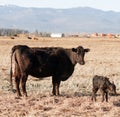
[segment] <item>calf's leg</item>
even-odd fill
[[[104,89],[101,88],[100,90],[102,95],[102,102],[104,102],[105,93]]]
[[[105,94],[106,102],[108,102],[108,92],[106,90]]]
[[[94,99],[96,102],[96,94],[98,90],[98,88],[93,88],[92,91],[92,96],[91,100],[93,101]]]

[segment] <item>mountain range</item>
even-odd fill
[[[36,30],[40,32],[54,32],[59,33],[57,32],[72,33],[78,33],[83,32],[92,33],[96,32],[101,33],[119,33],[120,31],[120,12],[110,11],[105,11],[88,7],[83,7],[71,8],[63,9],[43,8],[28,8],[11,5],[7,5],[9,6],[0,6],[0,28],[5,28],[20,29],[24,29],[30,31],[36,31]]]

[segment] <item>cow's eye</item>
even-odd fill
[[[79,51],[77,51],[78,56],[80,54],[82,53]]]

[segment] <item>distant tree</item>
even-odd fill
[[[19,34],[25,34],[30,33],[26,30],[14,29],[0,29],[0,36],[13,36]]]
[[[39,34],[37,29],[35,32],[35,35],[38,35]]]
[[[42,37],[50,37],[50,33],[45,32],[41,32],[38,34]]]

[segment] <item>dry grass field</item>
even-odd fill
[[[98,38],[100,39],[94,38],[95,39],[87,38],[82,39],[80,38],[62,38],[56,39],[44,38],[40,38],[37,40],[30,40],[26,38],[22,38],[10,39],[10,37],[0,37],[0,117],[57,117],[55,116],[62,117],[116,117],[120,117],[120,94],[119,96],[120,90],[120,39],[106,39]],[[84,66],[76,65],[75,70],[71,77],[66,81],[61,83],[60,90],[61,96],[51,96],[52,87],[51,78],[49,77],[42,80],[29,76],[27,83],[28,98],[23,97],[19,98],[13,93],[9,91],[9,81],[10,59],[10,52],[12,47],[18,44],[22,44],[27,45],[33,47],[33,46],[40,47],[52,47],[50,46],[70,48],[75,47],[81,45],[86,48],[90,48],[90,52],[86,54],[85,59],[86,63]],[[109,96],[109,102],[101,102],[101,97],[99,94],[97,97],[97,102],[91,102],[92,82],[92,77],[95,75],[101,75],[109,77],[111,82],[112,80],[116,84],[118,96]]]

